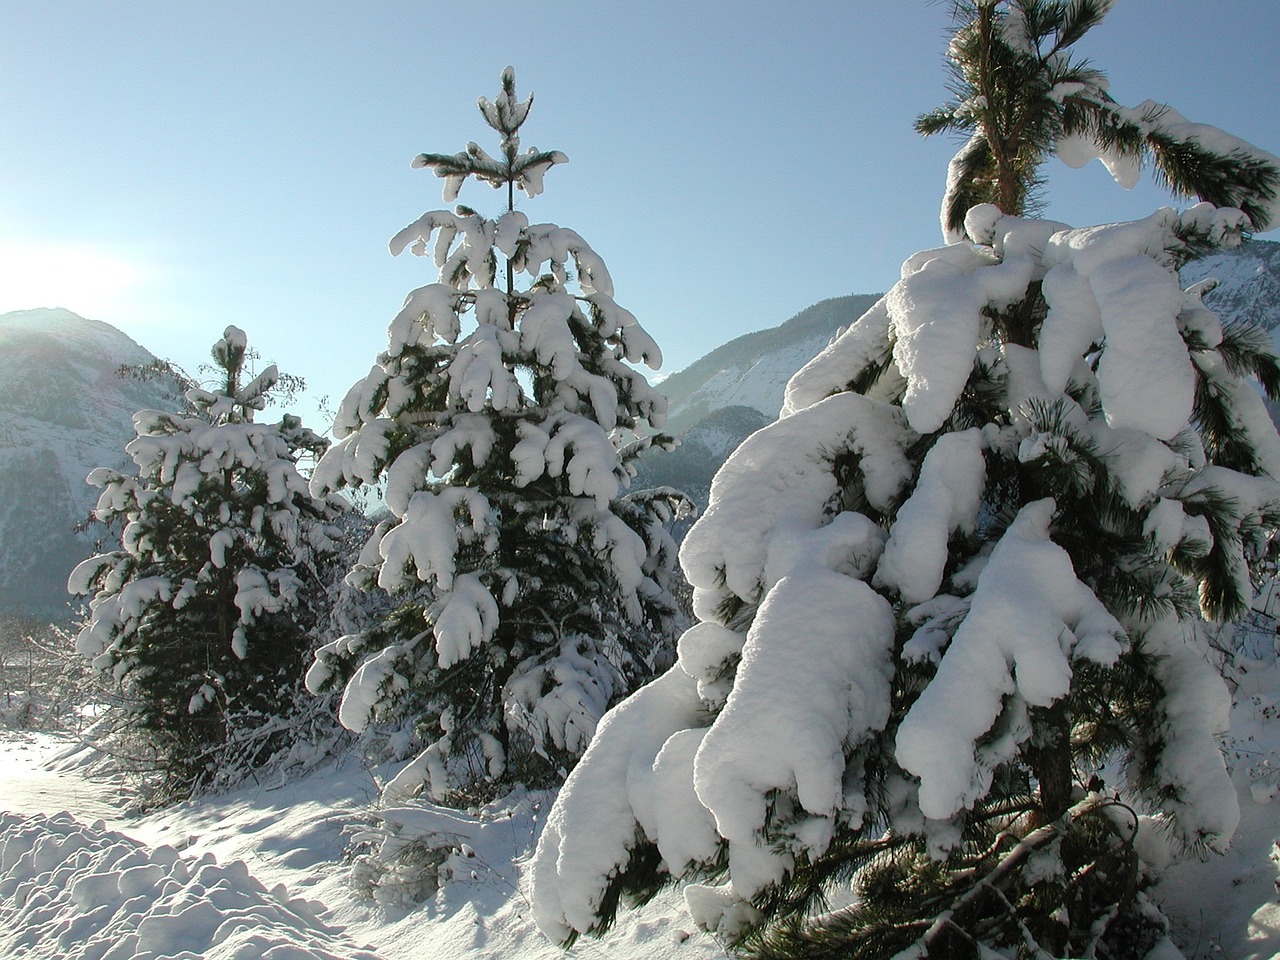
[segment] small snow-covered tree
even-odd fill
[[[1200,300],[1208,285],[1181,288],[1177,268],[1206,249],[1237,244],[1244,230],[1274,221],[1280,160],[1203,126],[1189,136],[1206,154],[1225,144],[1259,170],[1258,186],[1236,201],[1253,212],[1202,202],[1181,213],[1166,208],[1141,221],[1075,229],[981,203],[966,210],[962,239],[909,257],[891,291],[790,381],[781,418],[744,442],[715,477],[709,507],[680,550],[699,622],[681,637],[676,666],[610,712],[552,808],[534,860],[534,909],[541,928],[559,942],[608,927],[622,895],[644,896],[680,877],[693,918],[757,958],[1145,957],[1168,926],[1143,891],[1155,851],[1222,851],[1238,823],[1236,797],[1217,743],[1231,701],[1207,643],[1212,630],[1249,609],[1251,567],[1264,553],[1280,516],[1280,441],[1254,385],[1280,392],[1280,365],[1263,331],[1221,323]],[[984,58],[971,36],[1023,37],[1100,5],[1019,1],[976,4],[951,53]],[[1029,173],[952,168],[950,194],[1004,197],[1000,176]],[[952,112],[981,114],[995,57],[972,67],[974,96]],[[1041,64],[1043,87],[1061,64],[1029,44],[1014,51]],[[1027,147],[1042,159],[1062,143],[1050,138]]]
[[[232,757],[241,765],[264,761],[288,736],[288,706],[294,700],[313,645],[313,631],[325,581],[321,566],[337,550],[335,521],[346,504],[338,498],[313,498],[297,462],[323,453],[328,443],[288,414],[273,425],[253,422],[254,411],[264,409],[280,376],[273,364],[245,383],[248,350],[245,332],[230,325],[212,350],[217,381],[207,389],[194,385],[185,393],[190,409],[181,413],[142,410],[133,416],[137,436],[124,448],[136,465],[136,474],[98,467],[87,481],[102,488],[96,518],[120,529],[120,548],[83,561],[68,578],[70,593],[91,595],[89,616],[76,641],[79,652],[125,685],[133,710],[126,727],[141,733],[153,749],[170,795],[181,796],[218,778],[220,764]]]
[[[533,99],[518,100],[510,67],[496,101],[478,101],[485,122],[502,137],[497,158],[473,143],[457,155],[423,154],[413,162],[444,179],[446,202],[472,177],[505,193],[505,210],[492,220],[465,206],[427,213],[392,238],[391,252],[434,256],[439,281],[412,291],[390,325],[388,348],[343,400],[334,430],[339,440],[318,465],[312,484],[317,493],[384,480],[390,517],[376,529],[350,577],[402,595],[402,604],[379,625],[335,639],[320,650],[307,682],[313,691],[343,686],[340,719],[355,731],[373,722],[411,716],[424,750],[387,789],[390,796],[408,797],[425,785],[432,797],[495,795],[504,785],[557,783],[584,749],[604,709],[669,664],[677,609],[670,592],[676,551],[663,523],[686,502],[671,489],[628,493],[631,458],[655,439],[634,439],[642,421],[661,428],[667,403],[630,363],[661,364],[659,349],[630,312],[616,303],[606,265],[577,232],[549,223],[532,223],[516,206],[516,188],[537,197],[547,170],[567,159],[559,151],[520,150],[519,134]]]

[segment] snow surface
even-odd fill
[[[728,955],[711,937],[695,931],[680,898],[667,894],[642,909],[624,911],[604,940],[581,939],[566,954],[535,931],[523,881],[544,806],[506,822],[492,822],[469,838],[468,869],[436,898],[418,908],[383,906],[354,898],[342,859],[347,826],[362,821],[376,792],[371,774],[353,761],[291,783],[268,782],[225,796],[192,801],[142,817],[127,816],[116,785],[82,776],[78,747],[48,736],[12,735],[0,742],[0,811],[0,880],[0,956],[15,955],[39,920],[43,944],[25,955],[79,960],[107,956],[89,947],[100,924],[130,935],[150,916],[159,939],[168,911],[216,875],[203,930],[215,916],[234,925],[236,910],[273,921],[256,928],[255,952],[235,955],[232,937],[212,952],[194,947],[193,929],[182,931],[190,957],[289,960],[335,956],[411,960],[552,960],[562,958],[722,960]],[[1142,851],[1161,871],[1155,895],[1174,919],[1174,934],[1187,960],[1269,960],[1280,955],[1277,842],[1280,837],[1280,671],[1274,663],[1274,641],[1269,632],[1261,645],[1273,660],[1242,664],[1227,746],[1242,818],[1227,854],[1172,864],[1155,849]],[[64,852],[55,864],[15,863],[9,856],[35,848]],[[117,892],[150,876],[169,877],[141,890],[132,903]],[[713,907],[719,888],[699,888],[700,908]],[[189,866],[185,882],[167,861],[174,851]],[[74,826],[58,813],[65,809],[80,820]],[[655,811],[670,818],[679,811]]]
[[[567,958],[722,960],[728,955],[714,939],[693,929],[680,896],[671,893],[619,921],[603,943],[586,937],[567,952],[550,944],[534,925],[523,881],[545,802],[528,803],[512,817],[458,828],[468,832],[467,846],[453,858],[454,878],[433,900],[412,909],[356,898],[343,857],[351,827],[367,823],[379,781],[390,778],[395,768],[369,771],[353,758],[294,782],[268,781],[225,796],[188,802],[140,817],[125,814],[118,785],[84,778],[78,746],[46,736],[13,736],[0,742],[0,812],[0,857],[0,955],[67,960],[120,960],[124,957],[223,960],[548,960]],[[15,862],[11,857],[38,848],[56,863]],[[124,945],[108,954],[100,930]],[[39,943],[24,955],[19,946],[38,935]],[[181,927],[171,917],[185,908]],[[151,952],[135,948],[144,936]]]
[[[188,859],[166,844],[151,850],[99,822],[87,827],[64,812],[52,816],[0,813],[0,897],[6,898],[7,948],[34,957],[86,956],[107,960],[195,957],[219,960],[378,960],[374,953],[358,948],[319,918],[318,904],[290,898],[282,884],[269,891],[251,876],[242,859],[220,866],[212,854]]]

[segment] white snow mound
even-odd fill
[[[379,960],[371,950],[361,949],[321,919],[322,905],[288,897],[283,884],[269,890],[250,875],[243,860],[219,865],[211,853],[197,859],[183,858],[169,845],[150,849],[105,827],[101,821],[87,827],[64,812],[52,816],[0,813],[0,950],[0,955],[74,960]]]

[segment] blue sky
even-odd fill
[[[912,119],[943,100],[949,3],[800,0],[765,2],[378,2],[91,2],[0,0],[0,311],[55,304],[116,325],[154,352],[193,370],[228,322],[244,327],[258,349],[335,402],[371,365],[405,292],[435,279],[429,261],[387,254],[389,236],[441,202],[439,180],[408,165],[419,151],[456,152],[470,139],[495,147],[474,105],[478,95],[495,96],[502,67],[514,64],[519,89],[537,93],[522,143],[565,152],[572,162],[549,172],[544,195],[520,203],[532,220],[574,227],[605,258],[618,296],[660,342],[671,373],[736,335],[775,325],[821,298],[887,289],[907,254],[938,243],[937,206],[953,142],[914,135]],[[1280,5],[1271,0],[1119,0],[1114,12],[1076,48],[1111,76],[1113,95],[1124,104],[1154,99],[1280,153]],[[1053,162],[1046,215],[1077,224],[1142,216],[1168,200],[1149,183],[1125,193],[1095,164],[1075,172]],[[487,187],[468,184],[459,200],[491,213],[501,198]]]

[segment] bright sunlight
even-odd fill
[[[85,316],[99,318],[119,315],[126,302],[150,271],[143,265],[102,249],[79,244],[0,239],[0,312],[38,307],[64,307]]]

